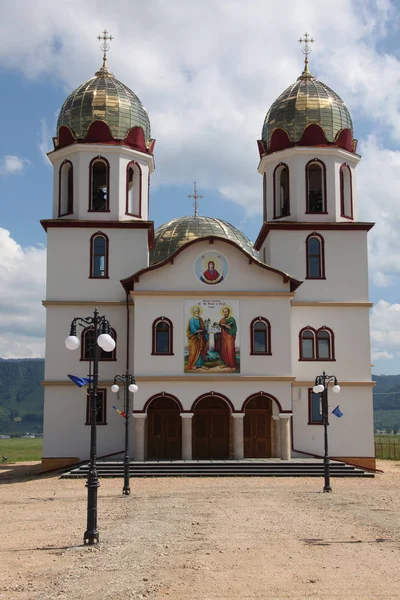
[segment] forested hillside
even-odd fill
[[[0,359],[0,434],[31,432],[43,432],[43,417],[44,389],[40,384],[44,377],[44,359],[5,360]],[[400,375],[381,375],[372,377],[377,382],[374,391],[374,411],[375,429],[392,429],[400,432]]]

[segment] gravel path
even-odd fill
[[[131,497],[121,497],[122,480],[101,480],[99,491],[99,524],[101,544],[85,548],[81,545],[86,524],[86,489],[84,480],[61,480],[54,476],[34,476],[35,466],[0,467],[0,500],[2,508],[0,599],[37,600],[131,600],[140,598],[185,600],[312,599],[392,600],[400,598],[400,464],[379,462],[384,472],[373,479],[332,479],[333,494],[322,494],[323,478],[209,478],[131,479]]]

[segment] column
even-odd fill
[[[147,414],[145,413],[139,413],[133,414],[134,434],[134,455],[133,457],[134,461],[144,461],[145,457],[145,425]]]
[[[234,458],[239,460],[244,458],[244,435],[243,437],[244,429],[244,421],[245,413],[232,413],[234,428]]]
[[[279,413],[280,421],[280,435],[281,457],[282,460],[291,460],[291,446],[290,425],[291,413]]]
[[[272,416],[274,423],[274,457],[276,458],[280,458],[281,456],[281,451],[280,430],[280,419],[279,415],[274,415]]]
[[[182,434],[182,460],[192,460],[192,425],[194,413],[180,413],[181,418]]]

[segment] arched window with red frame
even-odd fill
[[[126,214],[133,217],[141,218],[142,208],[142,173],[140,165],[135,161],[131,161],[127,166],[126,198]]]
[[[325,261],[324,238],[319,234],[313,231],[306,239],[306,279],[325,279]]]
[[[289,169],[287,165],[281,162],[275,169],[273,174],[274,194],[274,219],[285,217],[290,215],[290,196],[289,173]]]
[[[65,160],[61,165],[59,171],[59,206],[58,215],[59,217],[69,215],[73,213],[73,165],[69,160]]]
[[[316,356],[316,333],[314,328],[308,326],[300,331],[299,338],[300,351],[300,355],[299,360],[315,360]]]
[[[334,333],[330,328],[326,327],[322,327],[317,330],[316,335],[317,340],[316,351],[316,360],[335,360],[334,351]]]
[[[311,214],[327,214],[326,203],[326,168],[324,163],[316,158],[307,163],[306,168],[306,213]]]
[[[334,332],[328,327],[324,326],[316,329],[308,325],[299,332],[299,360],[304,361],[308,361],[312,360],[317,361],[331,361],[335,360],[334,343]]]
[[[267,218],[268,211],[267,210],[267,183],[266,174],[264,171],[263,178],[263,220],[265,223],[268,219]]]
[[[250,327],[250,355],[272,355],[271,346],[271,331],[270,322],[265,318],[260,316],[252,320]]]
[[[81,337],[81,361],[93,361],[94,335],[94,330],[92,326],[86,328],[82,330]],[[116,353],[117,343],[113,351],[109,352],[104,351],[99,345],[98,349],[98,359],[101,361],[116,361]],[[117,339],[116,331],[111,327],[109,333],[116,343]]]
[[[347,163],[343,163],[340,168],[340,199],[341,217],[353,219],[353,210],[352,187],[352,177],[351,170]]]
[[[152,323],[152,355],[173,355],[173,325],[171,320],[166,317],[159,317]]]
[[[99,231],[99,232],[93,234],[90,240],[90,278],[100,278],[104,279],[109,277],[109,240],[107,235]]]
[[[103,157],[99,156],[91,160],[89,167],[90,171],[89,184],[89,212],[109,212],[109,162]]]

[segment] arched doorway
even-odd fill
[[[259,395],[252,398],[247,404],[245,408],[244,427],[244,458],[260,458],[272,456],[271,423],[272,407],[272,401],[268,397]]]
[[[230,412],[229,407],[225,401],[220,398],[213,396],[208,396],[200,400],[195,407],[193,421],[193,458],[198,459],[222,459],[229,458],[229,424]]]
[[[148,448],[147,455],[148,459],[181,459],[181,420],[179,408],[177,404],[172,398],[164,397],[154,398],[147,411],[148,417]]]

